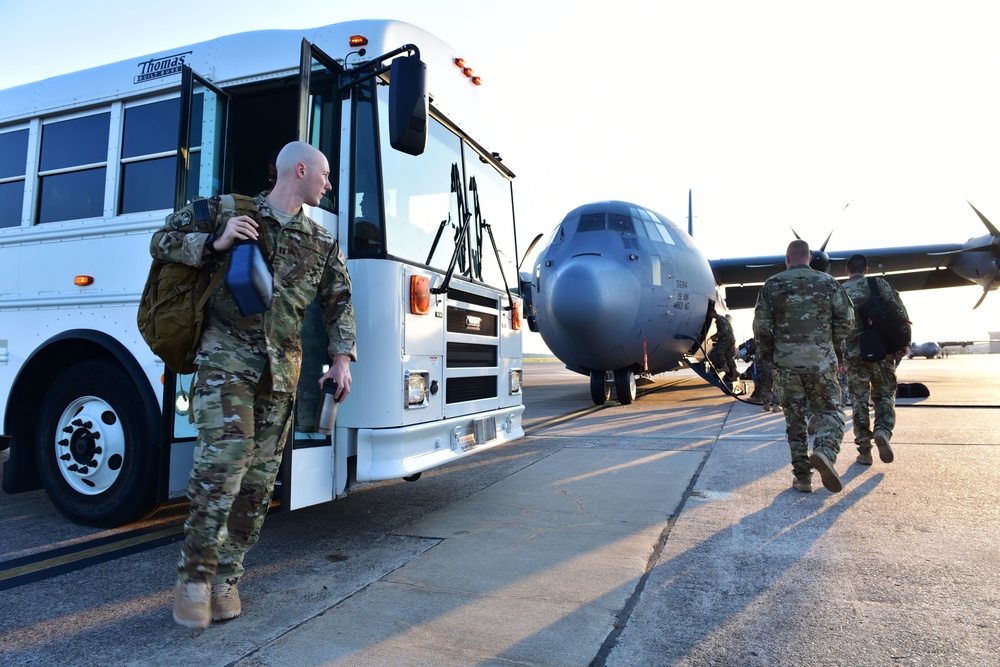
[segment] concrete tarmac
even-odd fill
[[[997,492],[1000,470],[1000,356],[969,355],[940,360],[903,360],[899,379],[927,383],[930,398],[900,400],[892,464],[858,465],[849,428],[836,465],[846,488],[833,495],[819,484],[811,495],[793,491],[783,417],[723,396],[686,372],[663,375],[631,406],[590,407],[588,381],[553,364],[526,364],[526,439],[429,473],[418,484],[376,484],[335,503],[268,518],[241,587],[244,616],[197,632],[178,627],[169,619],[176,543],[0,593],[0,664],[269,665],[615,665],[1000,665],[1000,591]],[[39,549],[13,527],[12,497],[0,497],[0,535],[6,559]],[[43,516],[67,543],[86,531]]]

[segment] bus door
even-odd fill
[[[348,476],[346,435],[333,429],[329,436],[318,432],[318,416],[322,399],[318,380],[331,363],[326,350],[328,341],[318,303],[314,301],[307,310],[301,333],[303,350],[301,373],[297,389],[294,437],[290,447],[286,447],[282,467],[283,493],[281,510],[290,510],[332,500],[345,492]],[[338,210],[341,157],[340,153],[341,109],[344,103],[338,90],[342,69],[332,58],[304,39],[301,53],[298,139],[314,146],[326,155],[331,169],[330,179],[332,188],[317,207],[310,207],[306,214],[338,238]]]
[[[184,207],[197,197],[210,197],[220,194],[222,189],[229,104],[228,95],[185,66],[182,72],[180,115],[175,188],[174,211]],[[175,497],[184,494],[192,465],[196,433],[189,417],[191,403],[192,375],[177,375],[166,368],[164,379],[165,387],[174,387],[173,393],[165,390],[163,398],[164,436],[161,441],[171,445],[163,454],[168,458],[169,472],[165,479],[167,486],[165,497]]]

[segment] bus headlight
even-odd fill
[[[406,409],[421,408],[428,406],[427,390],[429,385],[429,373],[409,371],[404,372],[404,406]]]
[[[521,393],[522,379],[522,373],[521,369],[511,369],[509,372],[509,393],[512,395]]]

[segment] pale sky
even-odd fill
[[[515,172],[515,199],[521,253],[536,233],[548,233],[576,205],[604,199],[629,200],[662,213],[686,229],[688,189],[693,189],[696,239],[707,258],[783,253],[794,229],[816,246],[833,230],[828,250],[965,241],[986,231],[965,200],[1000,225],[1000,6],[986,0],[948,2],[855,0],[833,2],[705,0],[619,0],[609,3],[533,0],[494,2],[296,0],[292,2],[177,0],[149,3],[120,0],[0,0],[0,88],[246,30],[313,27],[357,18],[393,18],[419,25],[460,50],[484,81],[483,90],[495,112],[493,131],[481,139]],[[1000,291],[971,311],[982,289],[975,287],[904,294],[917,340],[982,339],[1000,328]],[[739,338],[750,337],[750,311],[735,313]],[[525,340],[529,352],[541,341]]]

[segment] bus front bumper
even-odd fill
[[[521,421],[524,405],[506,408],[417,425],[386,429],[360,429],[357,434],[357,482],[396,479],[413,475],[492,447],[524,437]]]

